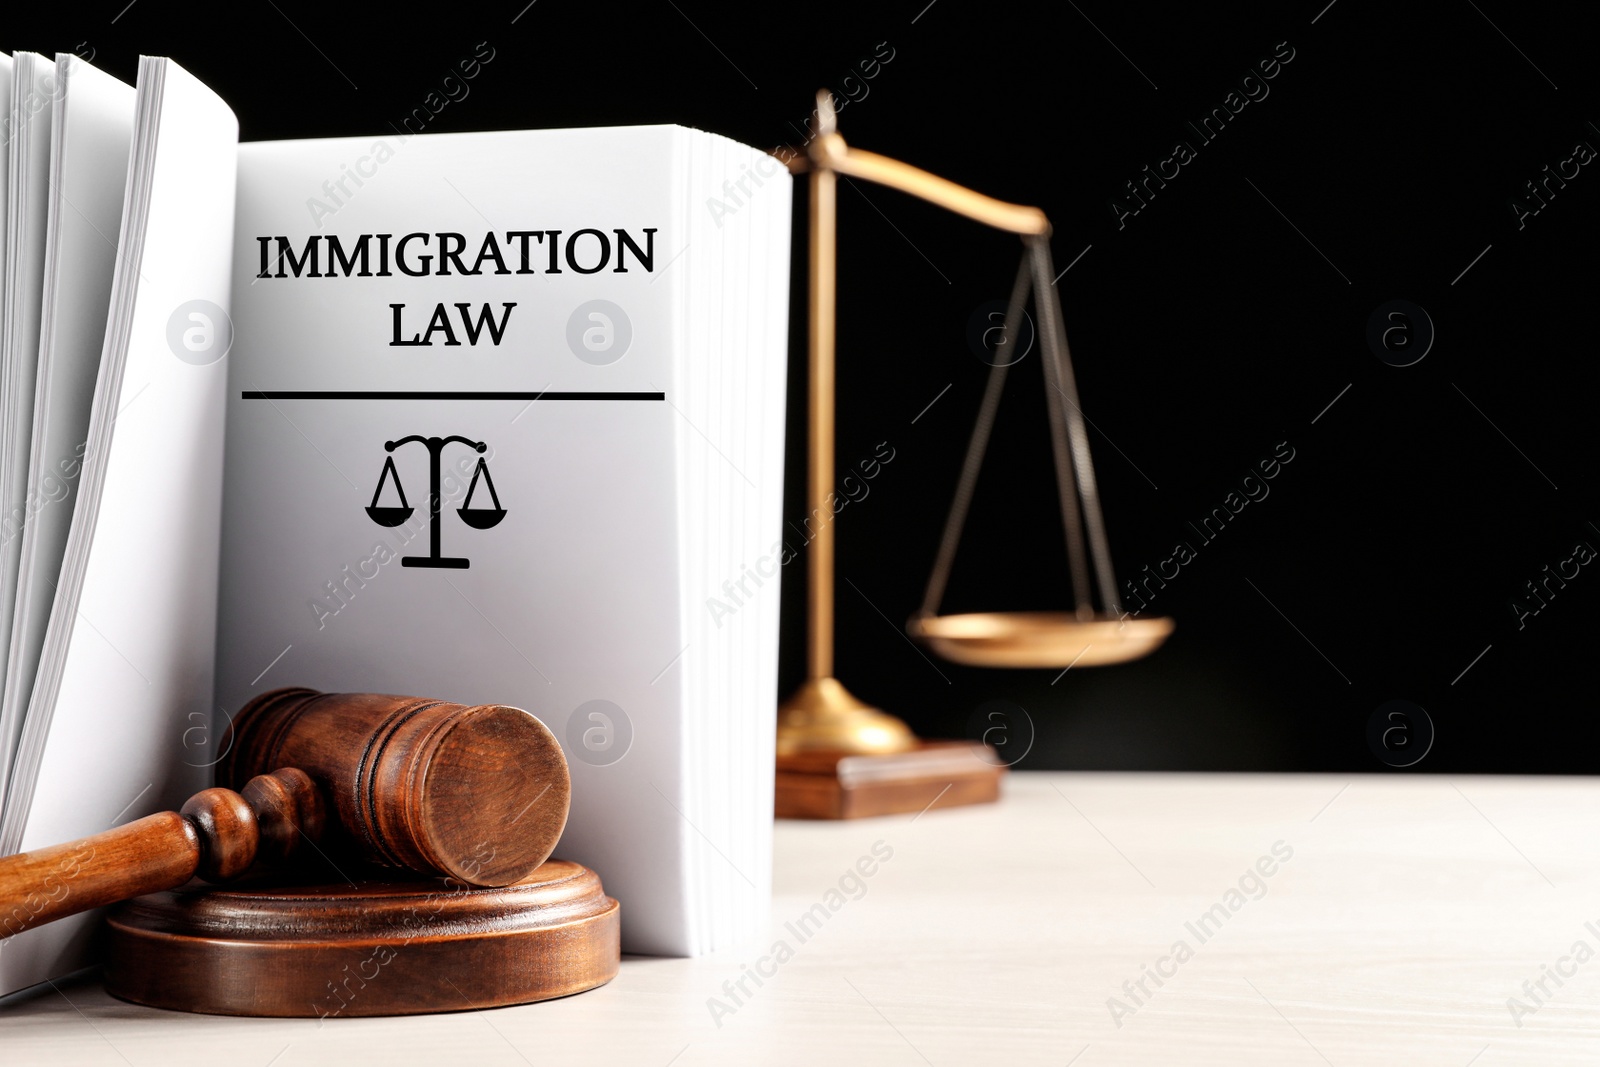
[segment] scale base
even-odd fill
[[[105,985],[114,997],[153,1007],[220,1015],[318,1018],[415,1014],[497,1007],[565,996],[597,987],[617,976],[620,958],[619,908],[592,871],[570,861],[550,860],[519,884],[501,888],[471,888],[445,878],[308,885],[281,878],[214,887],[198,883],[125,902],[110,912]]]
[[[468,569],[470,565],[470,560],[466,558],[446,557],[408,557],[402,557],[402,567],[454,569]]]
[[[1006,770],[993,747],[973,741],[928,741],[907,752],[875,755],[811,752],[778,757],[776,769],[775,813],[778,818],[803,819],[845,819],[904,813],[997,801],[1000,793],[999,783]]]
[[[808,679],[779,709],[776,750],[780,757],[809,752],[824,752],[858,754],[884,754],[910,751],[918,745],[916,737],[902,721],[861,701],[848,692],[836,678]]]

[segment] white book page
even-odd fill
[[[0,721],[19,730],[26,711],[58,581],[87,440],[92,400],[106,328],[133,129],[135,94],[133,88],[73,56],[62,53],[56,60],[59,89],[53,101],[49,205],[37,381],[11,649],[0,709]]]
[[[0,321],[3,321],[5,284],[7,276],[4,267],[4,248],[8,229],[6,219],[10,183],[9,183],[10,134],[0,138]],[[0,116],[10,116],[14,62],[9,54],[0,51]]]
[[[3,329],[0,333],[0,673],[4,672],[8,660],[22,538],[38,352],[48,208],[52,102],[59,88],[52,61],[32,53],[17,53],[13,62],[10,106],[6,112],[9,152],[5,242],[6,286]],[[0,787],[5,786],[21,723],[0,718]]]
[[[226,360],[221,345],[204,351],[194,314],[210,318],[213,337],[225,342],[229,294],[237,123],[218,97],[169,60],[141,60],[139,134],[119,244],[111,321],[95,398],[79,500],[13,780],[2,851],[25,850],[82,837],[158,810],[179,806],[210,774],[192,762],[188,731],[208,719],[213,682],[216,587]],[[18,934],[0,944],[0,994],[82,966],[98,915],[87,913]]]
[[[784,536],[781,519],[782,465],[791,183],[784,165],[769,155],[723,138],[695,136],[681,198],[689,210],[690,331],[677,387],[684,410],[678,432],[680,470],[688,492],[680,526],[684,533],[687,589],[683,606],[689,645],[677,667],[695,718],[691,805],[684,813],[698,831],[689,842],[700,887],[695,896],[698,948],[708,952],[738,944],[765,928],[770,892],[777,615]]]
[[[234,309],[237,332],[230,385],[218,702],[231,711],[262,691],[293,683],[329,691],[372,690],[521,706],[542,719],[566,747],[573,778],[571,815],[557,855],[591,866],[622,905],[624,950],[667,954],[691,951],[685,895],[686,820],[680,752],[687,732],[674,663],[682,650],[673,398],[677,265],[671,164],[676,127],[636,127],[246,144],[241,147]],[[329,237],[350,255],[367,234],[370,277],[339,268],[332,277],[295,276],[275,239],[282,235],[293,258],[317,249],[319,269],[329,266]],[[491,474],[504,521],[478,529],[459,514],[480,458]],[[507,273],[485,260],[478,275],[438,274],[441,233],[464,235],[464,267],[471,270],[493,232]],[[453,441],[440,450],[439,552],[432,551],[429,446],[412,437],[467,437],[486,451]],[[456,304],[506,317],[500,342],[468,340]],[[458,344],[436,328],[430,346],[391,344],[423,336],[440,305]],[[429,275],[409,277],[393,267],[400,240],[414,232],[405,255],[414,270],[431,255]],[[378,235],[389,235],[390,276],[380,276]],[[525,274],[515,231],[535,231]],[[622,228],[652,260],[630,251],[620,273]],[[408,566],[436,555],[468,566]],[[445,394],[408,399],[371,397],[372,392]],[[400,507],[396,475],[412,514],[367,510]],[[480,481],[470,506],[491,504]],[[306,391],[367,395],[306,398]]]
[[[10,273],[5,254],[7,243],[9,203],[9,166],[11,139],[9,135],[0,138],[0,338],[3,338]],[[4,812],[5,783],[9,777],[17,733],[20,729],[20,721],[14,728],[0,720],[0,815]],[[10,117],[14,64],[11,55],[0,53],[0,116]],[[3,339],[0,339],[0,354],[3,354]]]

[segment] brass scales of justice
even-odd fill
[[[1056,479],[1074,600],[1072,611],[938,614],[1011,364],[1016,358],[993,362],[921,607],[907,625],[909,635],[945,659],[971,667],[1030,668],[1106,665],[1138,659],[1159,647],[1174,628],[1171,618],[1134,619],[1121,612],[1086,431],[1068,350],[1049,250],[1050,223],[1041,209],[999,201],[897,160],[847,146],[837,130],[832,94],[818,91],[815,130],[806,155],[790,154],[790,172],[809,173],[809,382],[808,509],[825,515],[835,475],[836,188],[839,175],[885,185],[1022,239],[1024,250],[1005,316],[1001,346],[1017,336],[1031,289],[1036,311]],[[807,679],[779,708],[777,735],[777,816],[839,819],[995,800],[1002,767],[987,747],[970,742],[923,742],[899,719],[854,697],[834,675],[834,524],[830,517],[811,540],[807,592]]]

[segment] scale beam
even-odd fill
[[[821,155],[823,168],[898,190],[993,228],[1025,236],[1042,236],[1051,233],[1050,224],[1043,211],[1036,207],[1014,204],[992,198],[911,165],[871,152],[848,147],[838,133],[818,136],[813,146],[814,157]]]

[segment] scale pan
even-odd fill
[[[372,521],[381,526],[388,527],[394,527],[402,524],[413,515],[414,508],[407,507],[370,506],[365,509]]]
[[[908,633],[945,659],[965,665],[1011,668],[1046,668],[1114,664],[1141,658],[1159,647],[1175,627],[1172,618],[1128,619],[1097,618],[1085,622],[1066,612],[1013,612],[1005,613],[977,613],[917,618],[908,623]]]
[[[504,509],[483,509],[462,507],[457,509],[458,514],[462,521],[472,528],[483,530],[491,528],[499,523],[507,513]]]

